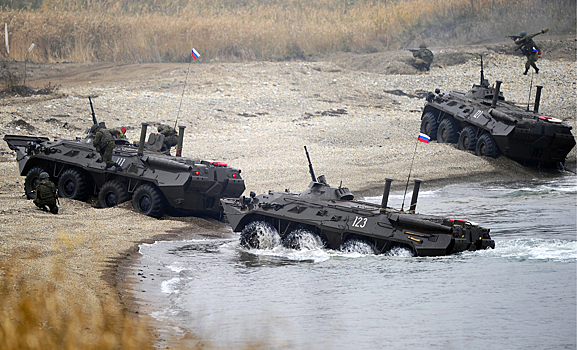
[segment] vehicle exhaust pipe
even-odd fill
[[[380,210],[381,213],[384,213],[386,211],[391,184],[393,180],[394,179],[389,178],[385,178],[386,183],[385,186],[382,199]]]
[[[416,208],[419,191],[422,180],[418,179],[414,179],[414,187],[411,202],[409,211],[413,213],[415,212]]]
[[[178,157],[182,157],[182,148],[183,144],[184,130],[186,127],[182,125],[180,125],[178,126],[179,130],[179,136],[177,145],[176,156]]]
[[[149,124],[145,122],[142,122],[141,125],[141,132],[138,150],[138,155],[141,156],[143,155],[144,146],[146,137],[147,127]]]
[[[491,107],[493,108],[496,107],[496,104],[499,96],[501,84],[502,84],[502,81],[498,80],[496,80],[496,84],[495,91],[493,96],[492,103]]]
[[[536,88],[537,89],[536,94],[534,108],[534,113],[538,113],[539,109],[541,93],[541,91],[543,87],[542,85],[537,85]]]

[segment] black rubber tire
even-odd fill
[[[69,168],[63,172],[58,181],[58,186],[59,196],[63,198],[69,198],[78,200],[82,200],[86,198],[87,194],[87,180],[85,176],[82,171],[74,168]]]
[[[165,204],[165,200],[162,193],[155,186],[148,184],[144,184],[139,186],[134,193],[132,201],[133,207],[140,212],[145,215],[157,218],[159,218],[164,214]]]
[[[422,119],[420,132],[425,134],[429,136],[431,140],[436,140],[437,138],[437,131],[439,126],[436,115],[431,112],[427,112],[423,115]]]
[[[447,117],[442,120],[439,125],[437,132],[437,143],[456,143],[458,140],[458,126],[452,117]]]
[[[458,144],[458,148],[461,150],[467,151],[472,150],[470,151],[475,151],[477,142],[475,129],[471,126],[466,126],[468,127],[463,128],[460,134]]]
[[[477,141],[476,148],[476,156],[484,156],[488,157],[497,158],[499,154],[499,151],[495,142],[491,135],[487,133],[481,135]]]
[[[114,180],[110,180],[105,183],[102,187],[99,192],[98,197],[99,204],[101,208],[108,208],[113,207],[127,201],[129,197],[126,186],[124,183]]]
[[[25,181],[24,188],[27,199],[36,199],[36,187],[40,181],[39,174],[46,171],[43,167],[39,166],[35,166],[29,170],[26,176]]]
[[[357,238],[353,238],[345,240],[339,249],[340,251],[348,253],[374,254],[378,254],[378,251],[374,245],[366,240]]]
[[[272,249],[272,246],[261,246],[261,243],[259,239],[259,233],[270,230],[270,232],[277,232],[273,225],[267,222],[263,221],[252,221],[245,226],[241,232],[240,237],[240,245],[248,249]],[[279,238],[279,244],[280,242],[280,236]],[[278,233],[275,234],[278,236]]]
[[[289,249],[301,250],[306,249],[315,249],[324,247],[324,243],[319,235],[309,230],[302,228],[300,228],[292,231],[283,238],[282,241],[283,246]]]

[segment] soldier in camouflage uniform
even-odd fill
[[[113,135],[117,135],[121,132],[117,130],[108,130],[103,126],[96,124],[94,124],[89,131],[96,134],[93,140],[93,146],[98,150],[101,155],[102,159],[106,164],[106,168],[114,166],[116,171],[122,170],[121,166],[115,163],[112,159],[113,150],[115,146],[115,141]]]
[[[537,44],[531,39],[537,35],[546,33],[548,31],[548,27],[539,32],[534,34],[528,35],[524,31],[520,33],[520,37],[515,40],[516,46],[515,51],[521,49],[522,54],[526,56],[527,60],[525,64],[525,70],[523,74],[527,75],[528,71],[531,66],[534,68],[536,74],[538,74],[539,70],[535,64],[539,57],[540,57],[541,51]]]
[[[411,64],[420,71],[430,71],[430,66],[433,61],[434,57],[433,53],[428,49],[425,44],[421,44],[418,51],[413,52],[413,56],[415,57],[415,61]]]
[[[49,180],[49,173],[43,172],[39,175],[40,181],[36,188],[36,197],[33,202],[38,207],[43,210],[47,211],[46,206],[48,206],[51,213],[56,214],[58,213],[58,207],[56,203],[57,189],[55,184]]]
[[[178,134],[175,129],[167,125],[163,124],[160,124],[157,129],[159,133],[163,134],[165,136],[163,146],[161,150],[162,152],[166,151],[170,152],[170,148],[177,145],[178,143]]]

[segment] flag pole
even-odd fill
[[[189,59],[189,64],[187,70],[185,81],[180,101],[179,106],[177,113],[177,116],[175,122],[174,128],[176,131],[177,124],[179,117],[180,112],[184,94],[187,82],[189,72],[191,63],[192,61],[192,55]]]
[[[417,139],[417,143],[416,143],[412,158],[409,174],[407,180],[405,191],[401,208],[402,212],[404,208],[404,204],[408,187],[409,182],[415,157],[415,156],[419,142],[422,142],[429,143],[430,139],[430,137],[424,133],[420,133]]]
[[[401,207],[401,211],[403,211],[405,199],[411,174],[415,156],[418,145],[420,141],[418,140],[417,140],[412,158],[409,174],[407,180],[406,186],[403,198],[402,206]]]

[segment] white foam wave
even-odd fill
[[[496,249],[481,251],[480,254],[518,260],[539,260],[565,262],[573,262],[577,261],[577,241],[572,241],[553,239],[536,239],[518,238],[520,239],[502,240],[496,241]]]
[[[161,282],[161,292],[167,294],[177,294],[180,292],[179,291],[176,287],[176,286],[181,280],[181,278],[177,277],[175,277],[169,280]]]

